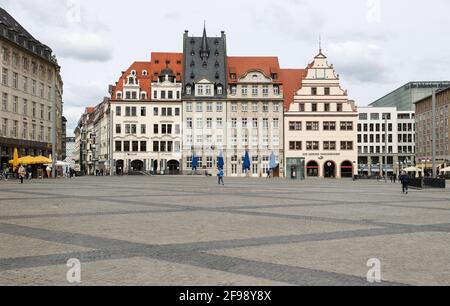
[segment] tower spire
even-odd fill
[[[201,56],[203,60],[207,59],[209,56],[210,50],[208,45],[206,29],[206,21],[204,21],[204,28],[202,40],[201,51]]]
[[[322,53],[322,39],[320,34],[319,37],[319,53]]]

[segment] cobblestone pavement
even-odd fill
[[[76,178],[71,180],[33,181],[22,184],[0,181],[0,285],[70,285],[66,279],[68,259],[75,258],[81,261],[81,285],[367,285],[368,260],[374,258],[381,260],[382,285],[450,285],[450,190],[412,190],[408,196],[402,194],[399,185],[374,181],[314,180],[295,182],[279,179],[226,179],[226,186],[218,186],[215,177],[152,177]]]

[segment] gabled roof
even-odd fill
[[[281,69],[280,77],[283,83],[283,87],[284,103],[285,110],[288,110],[290,106],[294,99],[296,93],[302,86],[302,80],[306,77],[307,69]]]
[[[263,72],[266,76],[271,77],[272,73],[278,74],[278,79],[273,82],[281,82],[280,73],[280,67],[278,57],[228,57],[228,83],[237,83],[238,79],[246,75],[250,71],[258,70]],[[237,75],[235,80],[230,79],[230,74],[233,73]]]
[[[178,82],[182,82],[183,72],[183,53],[173,53],[155,52],[151,52],[151,71],[148,72],[151,73],[151,79],[156,82],[161,71],[167,68],[173,71],[175,75]]]
[[[133,70],[136,71],[136,77],[139,82],[141,90],[147,92],[148,97],[150,96],[151,84],[151,64],[148,60],[147,62],[134,62],[127,70],[123,72],[117,83],[113,88],[111,96],[111,100],[116,100],[116,93],[123,90],[123,85],[126,78],[130,75]],[[147,76],[142,73],[145,71],[147,71]]]

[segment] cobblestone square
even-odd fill
[[[450,190],[412,190],[408,196],[402,194],[400,185],[374,181],[326,180],[309,180],[300,182],[278,179],[227,178],[224,186],[218,186],[215,178],[181,176],[131,177],[88,177],[60,180],[35,180],[21,185],[14,181],[0,182],[0,285],[70,285],[66,279],[68,259],[77,258],[81,263],[81,285],[238,285],[372,285],[366,280],[368,259],[375,258],[381,261],[382,285],[450,285]]]

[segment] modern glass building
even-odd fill
[[[414,111],[415,107],[414,103],[432,94],[433,89],[442,89],[450,87],[450,81],[422,81],[420,82],[410,82],[394,91],[379,99],[371,104],[369,106],[376,107],[397,107],[397,111]]]

